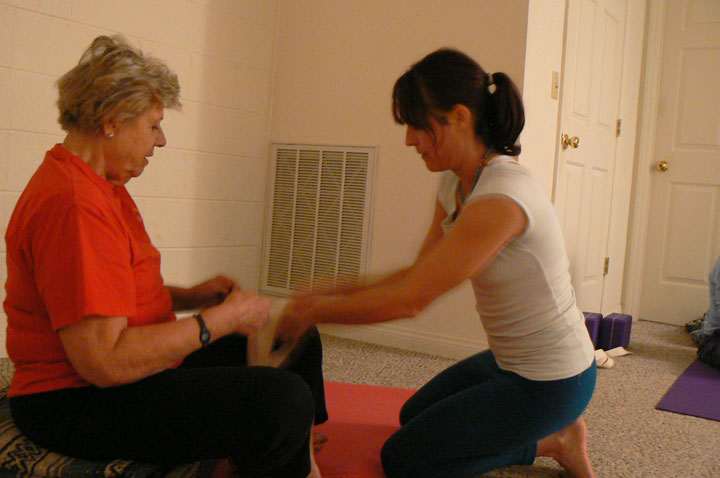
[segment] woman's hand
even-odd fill
[[[239,285],[235,281],[224,276],[216,276],[216,277],[195,286],[190,289],[195,299],[204,303],[214,300],[216,304],[222,302],[233,290],[240,289]]]
[[[235,289],[230,292],[219,307],[228,307],[230,310],[230,314],[235,322],[234,332],[248,336],[252,335],[267,321],[270,304],[270,299],[257,295],[256,293],[248,290]]]
[[[224,276],[218,276],[214,278],[201,283],[191,288],[185,288],[168,286],[167,288],[171,295],[173,303],[173,310],[182,310],[204,308],[216,305],[222,302],[228,294],[234,290],[240,289],[240,287],[235,281]]]
[[[328,297],[319,295],[308,294],[291,298],[285,305],[281,312],[278,325],[276,329],[276,340],[285,341],[295,340],[305,333],[311,327],[315,325],[315,321],[312,314],[312,308],[321,301],[329,299]]]

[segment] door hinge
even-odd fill
[[[604,265],[603,276],[608,275],[609,271],[609,267],[610,259],[609,257],[606,257],[604,263]]]
[[[621,125],[622,121],[621,119],[617,119],[616,124],[616,137],[619,137],[621,132]]]

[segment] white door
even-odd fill
[[[666,4],[656,136],[655,140],[646,250],[639,314],[640,318],[679,325],[701,316],[708,308],[708,275],[720,250],[720,79],[720,1],[671,0]],[[656,166],[666,164],[668,169],[662,173]]]
[[[621,76],[626,4],[625,0],[569,0],[568,6],[562,89],[561,132],[571,140],[577,137],[577,142],[559,150],[556,180],[555,205],[562,223],[570,262],[570,272],[580,308],[585,311],[601,312],[605,261],[609,230]]]

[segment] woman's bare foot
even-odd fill
[[[596,476],[592,468],[587,450],[587,424],[583,418],[580,418],[561,430],[543,439],[538,442],[538,455],[550,457],[554,458],[574,478],[595,478]]]
[[[313,431],[311,440],[312,444],[313,453],[316,454],[320,452],[325,444],[328,440],[327,436],[319,432]]]
[[[311,439],[310,450],[311,471],[307,477],[308,478],[322,478],[318,467],[316,461],[315,463],[314,454],[314,449],[313,444]],[[313,434],[315,433],[314,431]]]
[[[237,478],[238,476],[235,468],[230,459],[219,459],[215,465],[211,473],[211,478]]]

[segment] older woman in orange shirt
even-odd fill
[[[238,286],[233,280],[220,276],[191,288],[165,286],[160,271],[160,254],[151,243],[138,210],[124,185],[142,173],[155,148],[167,144],[161,125],[165,107],[180,107],[178,78],[161,61],[143,55],[120,38],[101,36],[94,40],[77,65],[58,80],[60,124],[68,132],[65,140],[50,150],[19,199],[7,230],[7,294],[4,306],[8,319],[7,348],[16,369],[9,392],[12,415],[19,429],[38,444],[57,452],[88,459],[124,458],[169,465],[213,458],[228,460],[237,476],[319,478],[310,447],[312,424],[327,419],[323,396],[320,341],[317,335],[291,370],[245,366],[247,338],[261,327],[268,316],[268,300]],[[173,310],[202,308],[194,317],[178,320]]]

